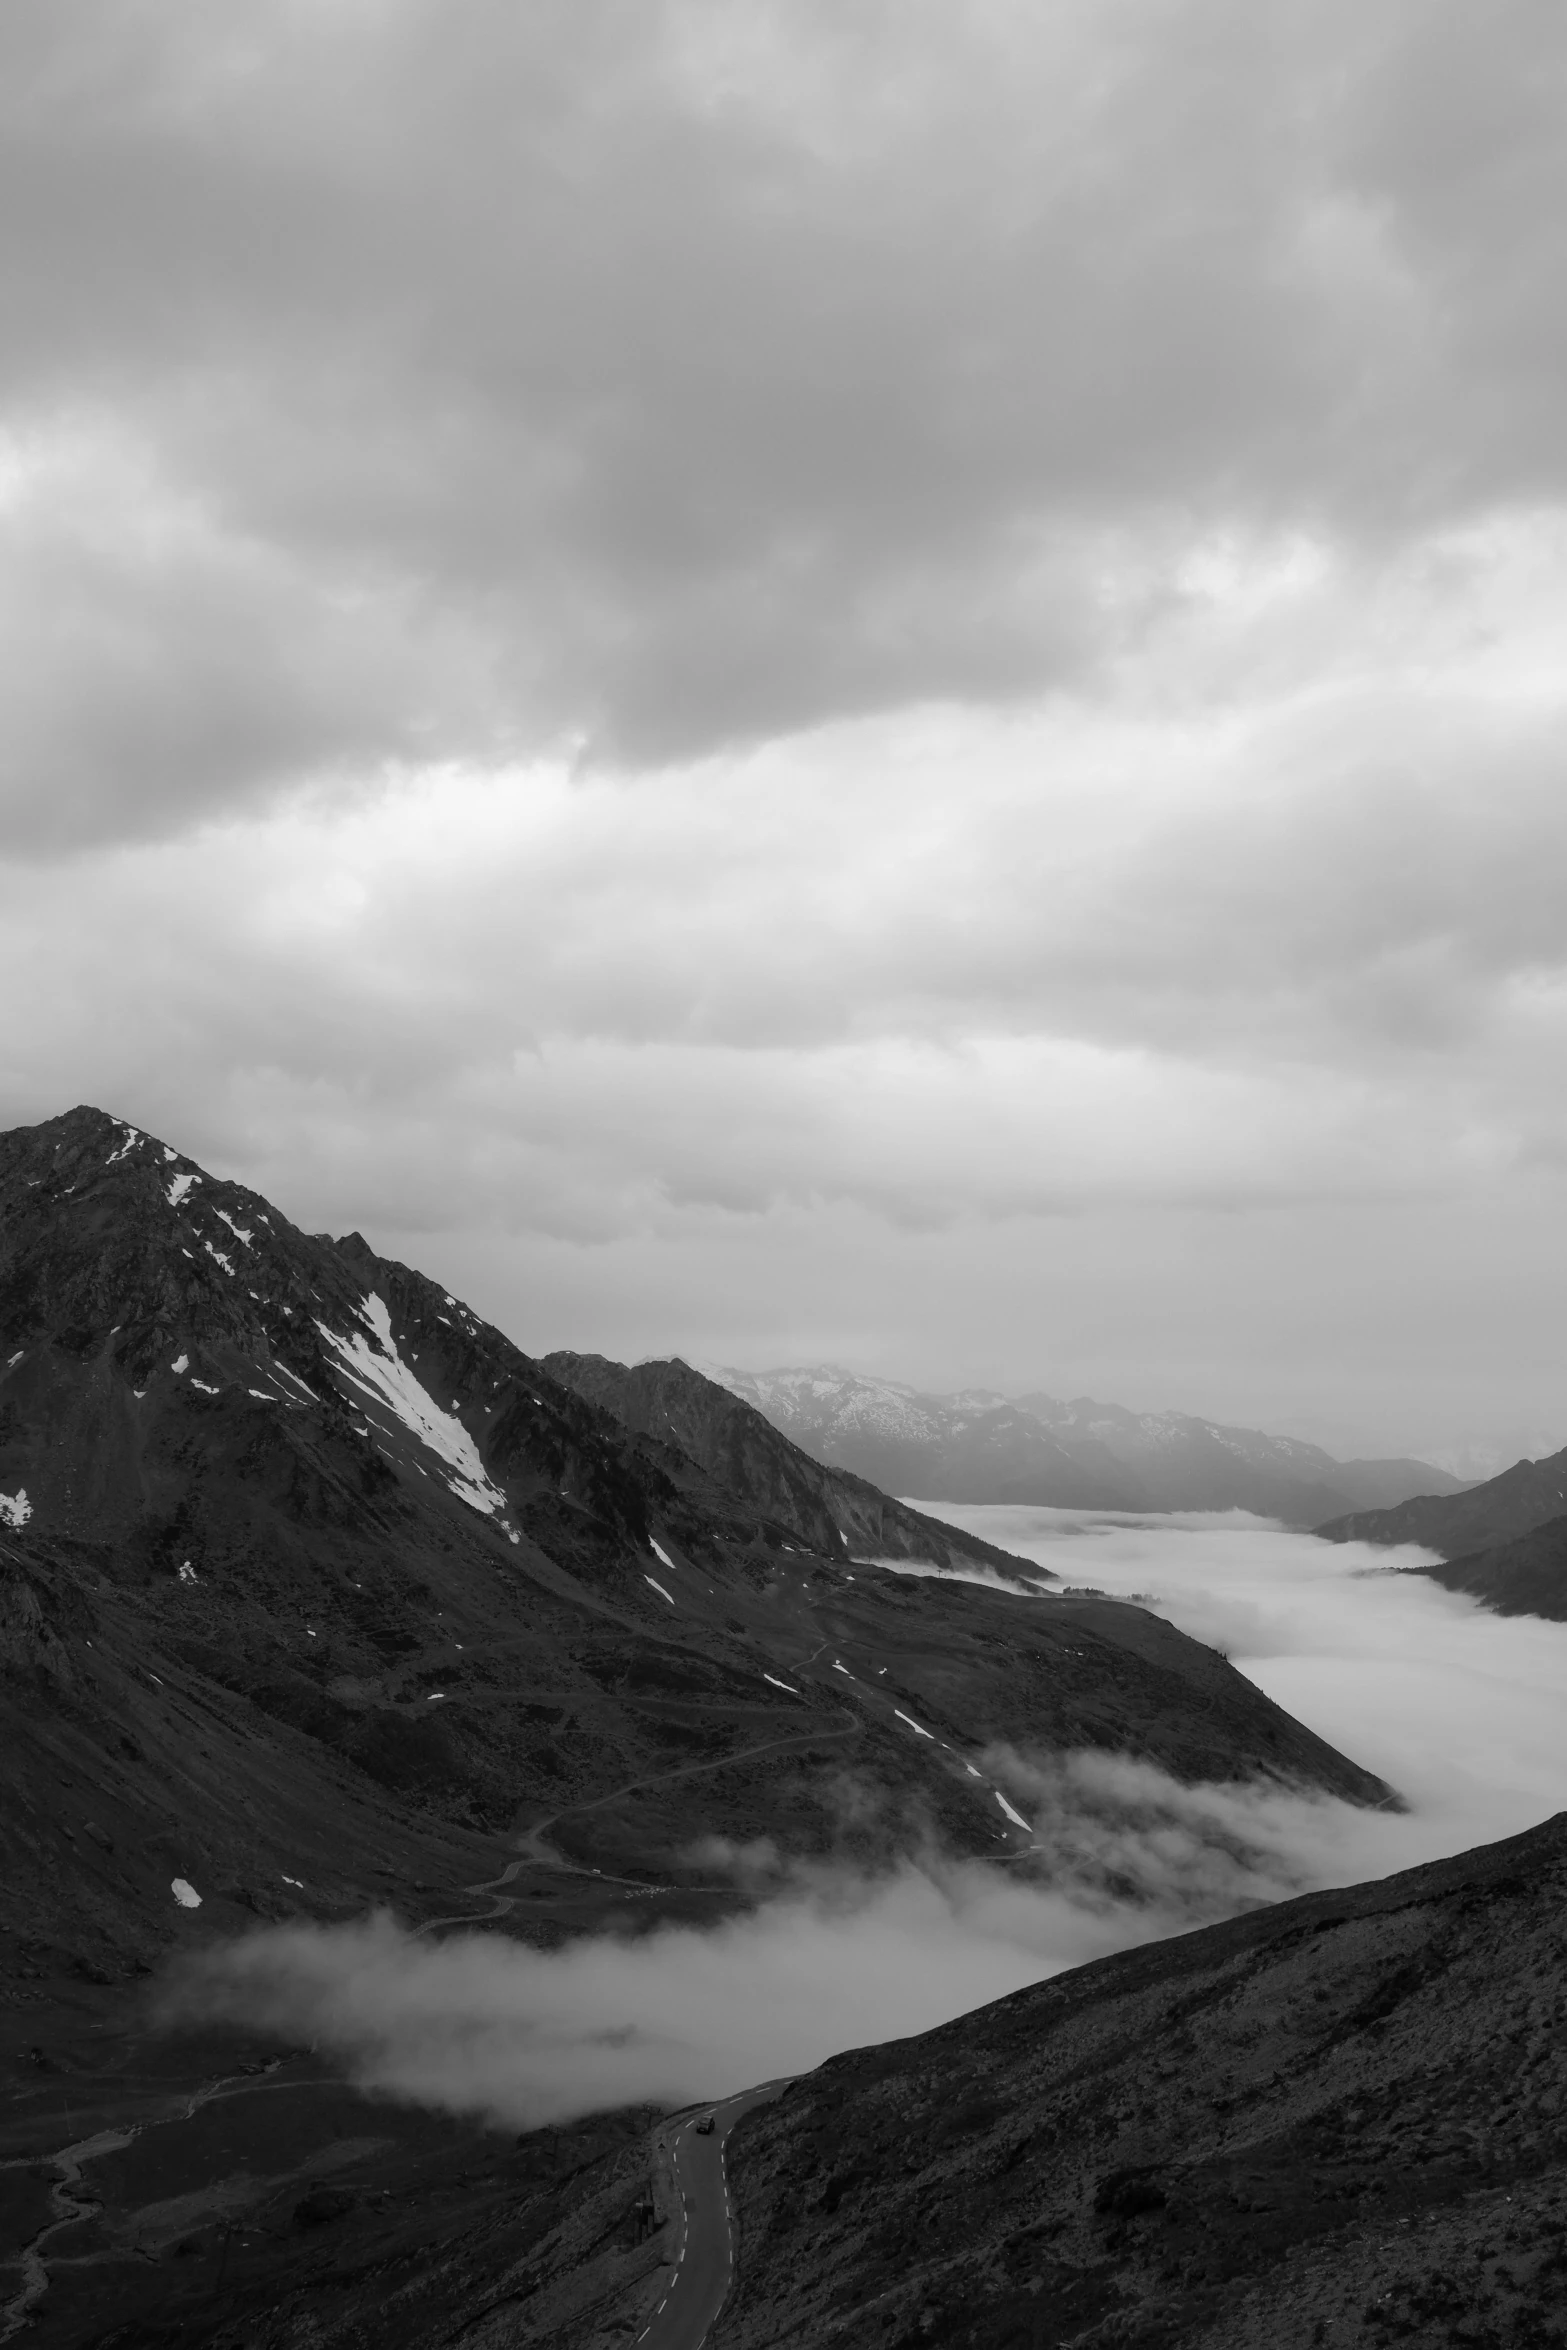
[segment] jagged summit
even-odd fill
[[[0,1136],[0,1327],[6,1343],[0,1489],[42,1527],[89,1539],[122,1536],[163,1501],[191,1510],[190,1479],[206,1465],[182,1440],[193,1420],[252,1468],[315,1453],[315,1474],[347,1475],[369,1492],[379,1463],[413,1472],[518,1539],[507,1487],[575,1496],[645,1543],[646,1505],[615,1473],[608,1441],[564,1393],[545,1394],[527,1357],[434,1282],[377,1256],[356,1232],[339,1243],[306,1235],[248,1187],[216,1177],[159,1139],[94,1108],[80,1107],[55,1120]],[[93,1475],[83,1477],[83,1447],[93,1455]]]

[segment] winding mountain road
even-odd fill
[[[546,1831],[563,1818],[604,1807],[629,1794],[683,1779],[715,1773],[765,1755],[812,1747],[827,1739],[859,1736],[864,1726],[857,1715],[841,1713],[838,1726],[795,1733],[705,1761],[639,1777],[604,1794],[567,1805],[539,1821],[513,1844],[519,1855],[496,1878],[461,1888],[469,1896],[491,1895],[489,1910],[428,1919],[414,1931],[421,1935],[448,1926],[473,1926],[488,1923],[514,1909],[516,1899],[503,1891],[527,1865],[544,1866],[559,1873],[587,1877],[603,1883],[629,1885],[639,1892],[649,1890],[644,1880],[626,1879],[567,1859],[545,1843]]]
[[[776,2079],[667,2124],[659,2133],[681,2205],[668,2286],[652,2317],[635,2338],[635,2350],[701,2350],[724,2302],[733,2274],[733,2241],[724,2149],[730,2131],[745,2113],[779,2094],[787,2082]],[[705,2135],[698,2126],[707,2114],[712,2115],[713,2129]]]

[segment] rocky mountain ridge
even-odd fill
[[[600,1356],[558,1351],[541,1358],[542,1366],[562,1385],[609,1412],[638,1435],[673,1443],[715,1477],[727,1492],[745,1496],[825,1557],[915,1560],[953,1571],[978,1567],[1017,1577],[1021,1562],[971,1536],[899,1503],[865,1479],[820,1463],[780,1433],[761,1412],[677,1358],[625,1366]],[[1030,1571],[1044,1584],[1057,1580],[1047,1568]]]

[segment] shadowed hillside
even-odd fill
[[[741,2280],[718,2333],[719,2350],[814,2350],[837,2341],[902,2350],[1052,2350],[1113,2343],[1121,2350],[1309,2350],[1316,2344],[1555,2345],[1567,2340],[1567,2258],[1560,2218],[1567,2181],[1567,2008],[1559,1961],[1567,1882],[1567,1814],[1528,1834],[1373,1884],[1314,1896],[1072,1971],[918,2038],[836,2058],[743,2122],[731,2149]]]
[[[558,1352],[543,1358],[543,1367],[565,1386],[607,1410],[633,1432],[670,1441],[709,1471],[727,1492],[747,1499],[827,1556],[911,1559],[950,1568],[972,1565],[1015,1577],[1019,1562],[985,1542],[896,1502],[863,1477],[824,1465],[780,1433],[761,1412],[678,1359],[624,1366],[600,1356]],[[1034,1565],[1026,1571],[1031,1581],[1054,1581],[1049,1569]]]

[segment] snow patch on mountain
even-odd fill
[[[198,1174],[194,1172],[175,1173],[168,1184],[166,1196],[170,1207],[179,1206],[191,1189],[200,1179]]]
[[[445,1464],[452,1488],[469,1506],[485,1515],[499,1515],[506,1507],[505,1497],[484,1472],[475,1440],[459,1420],[439,1406],[401,1356],[391,1330],[389,1311],[378,1293],[371,1292],[360,1312],[371,1337],[357,1331],[345,1336],[319,1321],[317,1327],[338,1358],[339,1371],[391,1412]]]
[[[13,1530],[19,1530],[34,1514],[25,1487],[19,1487],[14,1497],[0,1493],[0,1522]]]

